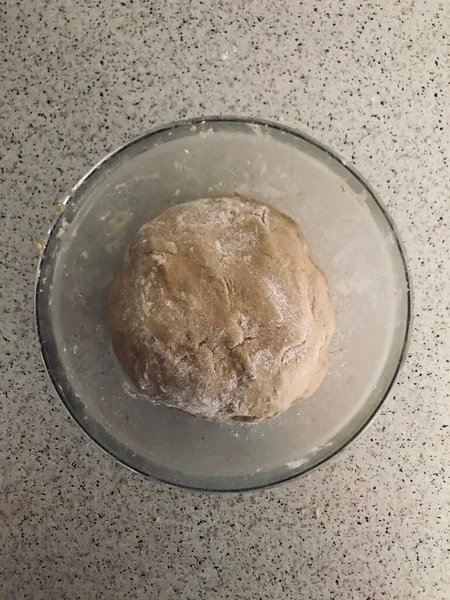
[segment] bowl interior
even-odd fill
[[[78,185],[54,227],[41,264],[37,292],[38,329],[45,361],[57,390],[76,420],[95,441],[124,463],[143,474],[188,487],[213,490],[236,490],[263,487],[291,478],[320,464],[357,435],[381,404],[396,375],[405,349],[409,320],[409,292],[407,271],[398,238],[384,210],[361,178],[327,150],[306,137],[274,125],[225,119],[183,123],[149,134],[109,157]],[[318,392],[277,418],[261,423],[212,423],[152,403],[126,378],[111,349],[106,313],[109,286],[122,265],[125,249],[142,224],[172,205],[204,197],[237,193],[271,204],[298,220],[321,267],[328,275],[336,316],[336,331],[331,347],[328,373]]]

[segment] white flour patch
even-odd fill
[[[291,469],[294,469],[299,467],[309,462],[309,459],[305,458],[301,458],[301,459],[294,461],[293,461],[286,463],[286,466]]]
[[[271,294],[273,300],[274,306],[279,315],[281,321],[284,321],[288,318],[290,310],[290,303],[285,293],[282,288],[281,284],[273,278],[270,279],[266,278],[264,280]]]

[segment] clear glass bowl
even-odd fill
[[[73,189],[51,230],[39,267],[36,294],[37,327],[44,361],[56,390],[72,416],[93,441],[125,465],[138,472],[172,484],[200,490],[237,491],[269,487],[308,472],[339,452],[366,427],[387,397],[405,356],[411,319],[411,291],[405,256],[399,236],[386,209],[362,177],[328,148],[298,131],[260,120],[217,117],[180,122],[157,129],[118,149],[95,166]],[[337,324],[331,348],[328,373],[318,392],[277,418],[260,423],[208,422],[176,410],[154,404],[126,378],[111,349],[106,310],[109,288],[122,263],[125,249],[142,225],[171,205],[204,197],[228,195],[237,193],[272,204],[298,221],[330,283]]]

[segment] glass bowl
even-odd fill
[[[261,120],[219,117],[178,122],[155,130],[123,146],[103,159],[74,187],[52,227],[39,266],[36,293],[37,328],[44,361],[53,384],[71,415],[92,440],[122,463],[145,476],[192,489],[216,491],[238,491],[269,487],[308,472],[339,452],[367,426],[390,391],[406,353],[411,314],[411,292],[405,256],[397,231],[386,209],[362,177],[326,146],[293,129]],[[171,205],[200,198],[230,195],[236,193],[260,200],[279,208],[299,222],[318,262],[328,276],[336,315],[336,331],[331,346],[328,373],[318,391],[277,418],[258,423],[210,422],[153,403],[128,380],[117,361],[111,347],[106,308],[110,284],[121,267],[125,250],[141,226]]]

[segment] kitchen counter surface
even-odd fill
[[[357,2],[295,0],[173,1],[38,0],[6,3],[1,25],[0,232],[0,484],[0,598],[7,600],[144,599],[290,599],[353,600],[410,599],[443,600],[450,598],[450,347],[447,340],[450,332],[450,167],[450,3],[442,1]],[[47,380],[35,338],[33,318],[33,290],[39,239],[45,234],[57,204],[74,182],[105,154],[153,126],[181,118],[208,114],[247,115],[277,120],[307,132],[334,148],[367,177],[391,211],[407,248],[415,290],[413,337],[405,369],[375,424],[335,461],[302,479],[268,492],[222,496],[190,493],[144,480],[126,470],[96,448],[70,420]]]

